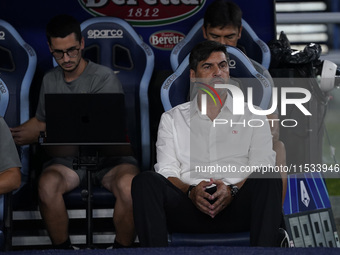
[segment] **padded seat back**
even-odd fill
[[[3,116],[6,122],[9,127],[15,127],[25,122],[29,119],[29,93],[32,80],[36,69],[37,59],[34,49],[24,41],[17,31],[12,25],[5,21],[0,19],[0,115]],[[0,250],[7,249],[11,246],[9,236],[5,231],[9,232],[11,221],[11,210],[12,206],[8,203],[12,202],[10,193],[0,196]],[[22,187],[28,182],[29,172],[29,145],[18,147],[19,156],[22,162],[22,166],[21,170],[22,176]],[[21,189],[17,189],[14,193],[18,192]]]
[[[9,127],[14,127],[26,122],[29,118],[29,92],[36,68],[37,62],[37,57],[33,48],[25,42],[13,26],[4,20],[0,20],[0,113],[4,118]],[[29,145],[19,147],[19,153],[22,163],[22,186],[26,183],[29,175]]]
[[[8,126],[12,127],[21,124],[29,119],[29,92],[32,80],[35,72],[37,59],[34,49],[24,41],[14,27],[4,20],[0,20],[0,99],[0,115],[4,117]]]
[[[245,48],[247,56],[252,59],[259,63],[267,69],[269,68],[270,64],[271,56],[269,48],[266,43],[265,43],[257,36],[255,32],[243,18],[242,21],[242,27],[243,25],[241,39],[237,42]],[[170,56],[171,68],[175,71],[178,66],[190,52],[193,47],[198,43],[204,40],[202,29],[203,23],[204,21],[203,18],[198,21],[188,33],[185,38],[176,45],[171,52]]]
[[[268,79],[266,78],[256,70],[248,58],[237,48],[230,46],[226,46],[230,59],[229,64],[230,72],[230,76],[240,81],[246,100],[247,96],[247,88],[249,87],[253,88],[253,104],[260,107],[265,110],[270,108],[271,97],[272,93],[272,88]],[[174,73],[165,80],[162,86],[161,93],[161,99],[165,111],[169,110],[177,105],[185,102],[189,100],[190,83],[189,72],[190,74],[189,63],[189,54],[186,57]]]
[[[243,52],[234,47],[226,46],[230,61],[229,60],[230,75],[242,83],[241,87],[246,95],[246,87],[253,87],[253,104],[259,106],[263,109],[266,109],[270,107],[270,101],[272,90],[269,82],[264,76],[257,72],[253,65]],[[169,110],[179,104],[185,103],[189,100],[190,84],[190,80],[189,55],[187,55],[173,74],[166,79],[162,86],[161,93],[161,98],[165,111]],[[250,246],[250,232],[243,232],[241,233],[228,233],[204,234],[182,233],[173,233],[169,235],[170,246],[202,246],[206,245],[239,246]]]
[[[128,129],[128,133],[137,154],[136,157],[140,160],[142,169],[150,169],[150,147],[149,114],[148,89],[154,66],[154,54],[151,48],[147,45],[127,22],[121,19],[113,17],[97,17],[84,21],[81,25],[82,33],[85,39],[84,57],[89,59],[95,62],[109,67],[115,71],[122,84],[125,95]]]

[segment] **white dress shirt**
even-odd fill
[[[155,171],[161,174],[165,177],[176,177],[188,184],[197,184],[203,180],[216,179],[221,179],[226,185],[238,183],[246,178],[256,169],[275,165],[275,153],[272,149],[272,137],[266,116],[255,115],[249,111],[246,102],[244,105],[244,115],[232,115],[233,103],[231,95],[229,94],[220,112],[214,122],[207,116],[201,114],[197,104],[197,96],[191,101],[177,106],[162,115],[158,131],[157,150],[157,162],[155,166]]]

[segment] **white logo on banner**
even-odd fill
[[[119,29],[118,30],[114,29],[110,30],[88,30],[87,34],[89,39],[95,39],[100,38],[104,39],[117,38],[123,38],[123,31]]]
[[[301,179],[300,184],[301,196],[301,200],[306,207],[308,207],[309,206],[310,198],[305,186],[303,181]]]
[[[0,40],[5,40],[5,32],[4,31],[0,31]]]

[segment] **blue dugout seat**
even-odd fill
[[[325,182],[321,173],[306,173],[292,174],[288,175],[288,184],[286,196],[284,203],[284,220],[288,234],[291,240],[290,245],[298,247],[340,247],[339,239],[333,217],[329,198]],[[245,55],[234,47],[226,46],[231,60],[235,61],[235,65],[230,67],[230,75],[242,81],[242,88],[251,86],[260,92],[255,95],[254,104],[264,109],[269,108],[272,87],[267,85],[268,81],[256,71]],[[176,106],[189,100],[188,96],[190,89],[189,66],[189,56],[187,56],[173,74],[167,78],[163,84],[161,92],[161,97],[163,105],[166,111]],[[244,233],[222,234],[204,234],[182,233],[173,233],[169,236],[170,246],[189,246],[212,245],[237,246],[249,246],[249,231]],[[240,77],[248,77],[244,80]]]
[[[81,25],[82,34],[85,40],[85,48],[83,52],[84,57],[96,63],[109,67],[114,70],[122,84],[125,96],[127,118],[128,132],[129,137],[134,147],[137,159],[139,159],[142,170],[150,170],[151,156],[149,111],[148,88],[154,68],[154,54],[152,50],[141,38],[136,32],[131,25],[124,20],[113,17],[96,17],[84,21]],[[53,58],[53,65],[57,66],[56,62]]]
[[[85,41],[84,57],[94,62],[110,67],[117,75],[122,85],[124,91],[125,97],[127,119],[128,135],[134,149],[135,156],[139,160],[141,171],[150,170],[151,166],[151,151],[150,132],[149,113],[148,90],[149,84],[154,68],[154,54],[151,48],[143,41],[130,24],[121,19],[113,17],[96,17],[85,21],[81,24],[81,28]],[[92,187],[92,202],[93,208],[113,208],[115,200],[113,194],[101,187]],[[84,191],[80,187],[64,195],[67,208],[77,208],[86,206],[86,200],[84,200]]]
[[[109,67],[116,71],[118,77],[122,84],[125,95],[126,108],[128,123],[128,131],[130,139],[136,148],[137,158],[140,160],[142,169],[150,169],[150,139],[149,116],[148,89],[154,66],[154,54],[152,50],[141,38],[135,31],[132,26],[125,21],[121,19],[113,17],[99,17],[84,21],[81,25],[82,32],[85,39],[85,45],[84,56],[93,61]]]
[[[258,37],[255,32],[246,21],[242,18],[242,34],[240,40],[237,42],[244,47],[249,58],[254,60],[263,66],[267,69],[269,68],[271,59],[271,55],[270,50],[267,44]],[[171,66],[173,71],[174,71],[190,52],[193,47],[199,42],[205,40],[203,36],[202,28],[204,20],[203,18],[198,21],[188,33],[185,38],[176,45],[171,52],[170,57]]]
[[[122,84],[125,96],[127,118],[128,132],[129,137],[134,147],[137,159],[140,161],[141,170],[150,170],[151,152],[150,138],[149,117],[148,90],[149,84],[154,68],[154,54],[151,48],[145,44],[129,23],[121,19],[113,17],[98,17],[84,21],[81,25],[82,33],[85,39],[84,57],[92,61],[109,67],[115,71]]]
[[[29,92],[36,68],[37,60],[36,54],[33,48],[27,44],[13,26],[4,20],[0,20],[0,115],[3,116],[6,122],[9,127],[14,127],[26,122],[29,118]],[[11,231],[11,206],[12,194],[7,194],[0,197],[0,249],[8,249],[11,245],[11,241],[9,231]],[[15,194],[19,192],[22,187],[27,183],[29,174],[29,146],[22,146],[18,148],[19,155],[22,162],[22,184],[20,188],[12,193]]]
[[[256,70],[245,54],[235,47],[230,46],[226,46],[229,56],[230,76],[241,82],[241,86],[246,96],[246,87],[253,87],[253,99],[254,105],[260,106],[262,109],[266,109],[270,108],[270,100],[272,92],[272,88],[269,81]],[[166,111],[189,100],[190,83],[189,72],[189,55],[187,55],[175,72],[164,81],[161,90],[161,98],[163,106]],[[173,233],[169,236],[170,246],[191,246],[203,245],[246,246],[250,246],[249,236],[249,232],[242,233],[224,234],[201,234]]]

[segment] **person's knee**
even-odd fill
[[[153,171],[146,171],[142,172],[136,176],[134,178],[132,182],[132,186],[144,185],[146,183],[152,183],[155,178],[157,177],[157,173],[156,173]]]
[[[52,196],[56,194],[58,189],[61,185],[62,179],[59,173],[55,171],[50,171],[50,170],[42,173],[38,183],[38,191],[39,197],[41,201],[50,201]]]
[[[130,203],[131,201],[131,188],[132,180],[134,176],[128,174],[126,175],[120,176],[113,185],[114,187],[114,195],[115,195],[117,200],[120,200],[124,202],[125,203]]]
[[[252,174],[249,178],[255,181],[256,184],[260,187],[268,187],[273,186],[275,187],[279,185],[282,185],[282,182],[280,172],[275,170],[274,168],[263,168],[259,171],[257,172]]]
[[[153,171],[144,171],[134,177],[132,181],[131,192],[132,192],[132,196],[136,196],[136,195],[140,194],[141,190],[143,190],[153,186],[156,185],[157,181],[157,173],[156,173]]]
[[[116,166],[106,173],[102,179],[101,182],[102,185],[111,192],[117,197],[124,196],[124,194],[130,194],[131,190],[131,182],[135,175],[137,175],[139,170],[136,166],[129,164],[122,164]]]
[[[264,192],[282,192],[282,178],[280,173],[275,171],[271,172],[268,172],[264,177],[266,178],[263,178],[259,179],[259,186],[262,187]]]

